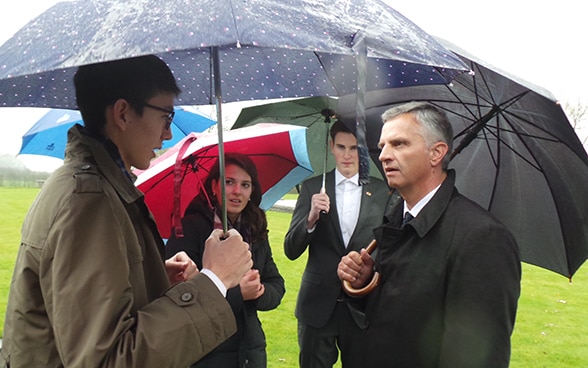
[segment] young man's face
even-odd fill
[[[143,170],[148,168],[151,160],[155,157],[155,150],[161,149],[164,140],[168,140],[172,138],[171,129],[168,124],[169,118],[169,113],[144,105],[142,117],[134,111],[129,114],[131,122],[124,134],[124,141],[118,144],[118,148],[124,161],[128,168],[133,167]],[[160,94],[148,99],[147,104],[169,111],[173,111],[174,94]]]
[[[345,178],[350,178],[359,172],[359,158],[357,140],[353,134],[349,133],[340,132],[336,134],[334,141],[330,142],[331,151],[335,159],[337,169]]]

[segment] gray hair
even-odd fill
[[[381,117],[384,124],[388,121],[402,114],[412,114],[421,127],[423,136],[427,145],[431,147],[434,143],[443,142],[447,144],[449,149],[442,163],[442,168],[446,170],[451,159],[451,153],[453,149],[453,130],[451,124],[444,111],[440,110],[429,103],[425,102],[411,102],[396,106],[385,111]]]

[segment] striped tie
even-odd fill
[[[410,221],[415,217],[411,215],[410,212],[407,211],[404,216],[402,222],[402,227],[403,227]]]

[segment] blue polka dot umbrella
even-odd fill
[[[325,95],[344,95],[356,92],[357,84],[357,45],[360,38],[364,38],[367,55],[366,90],[415,85],[445,83],[468,68],[454,54],[409,20],[379,0],[239,0],[190,1],[182,0],[110,0],[94,1],[78,0],[57,4],[22,28],[0,48],[0,106],[23,106],[76,108],[71,76],[79,65],[126,58],[146,54],[158,54],[170,65],[184,93],[179,98],[177,105],[214,104],[218,93],[214,85],[214,68],[218,68],[223,102],[274,98]]]
[[[96,1],[79,0],[57,4],[33,20],[0,47],[0,106],[24,106],[76,108],[72,78],[78,65],[115,60],[147,54],[156,54],[166,61],[174,73],[183,92],[177,101],[177,105],[216,104],[219,139],[222,143],[222,102],[293,97],[358,95],[356,120],[361,162],[360,179],[367,177],[368,160],[362,97],[366,91],[426,84],[444,84],[468,69],[462,61],[444,46],[405,17],[379,0],[167,0],[108,0]],[[218,155],[223,156],[222,145]]]

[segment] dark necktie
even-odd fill
[[[403,227],[410,221],[415,217],[411,215],[410,212],[406,212],[403,218],[402,223],[402,227]]]

